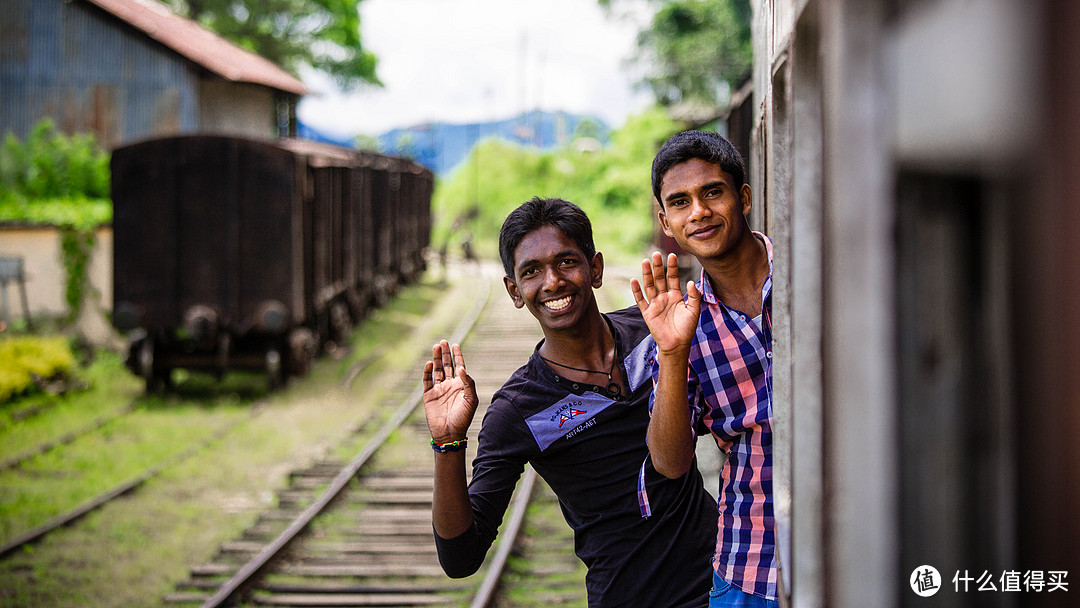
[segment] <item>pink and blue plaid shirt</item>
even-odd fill
[[[718,500],[719,524],[714,569],[721,578],[745,592],[771,599],[777,599],[777,566],[775,550],[772,480],[771,328],[772,242],[765,235],[754,233],[767,247],[770,271],[762,289],[762,315],[754,320],[718,301],[704,272],[697,286],[704,296],[698,328],[691,347],[688,391],[693,425],[703,424],[709,428],[719,447],[729,455],[721,472],[721,495]],[[654,358],[653,378],[656,383],[660,371]]]

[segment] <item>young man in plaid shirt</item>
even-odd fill
[[[751,208],[751,193],[741,156],[731,143],[715,133],[688,131],[674,135],[659,151],[652,166],[653,191],[660,204],[659,218],[664,231],[700,262],[703,270],[698,283],[688,283],[685,299],[680,289],[676,256],[670,253],[666,262],[658,251],[642,263],[642,282],[632,281],[632,291],[658,347],[653,365],[654,393],[647,443],[656,471],[673,478],[686,473],[694,457],[695,430],[706,426],[727,456],[721,475],[719,530],[713,564],[715,584],[710,596],[711,607],[778,606],[772,487],[771,321],[772,245],[768,237],[750,230],[746,217]]]

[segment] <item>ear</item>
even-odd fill
[[[591,262],[592,276],[592,286],[594,289],[602,286],[603,279],[604,263],[602,252],[596,252]]]
[[[666,236],[671,237],[675,236],[670,228],[666,218],[666,214],[662,205],[658,213],[658,218],[660,222],[662,229]]]
[[[524,301],[520,294],[517,286],[513,279],[504,276],[504,285],[513,302],[514,306],[519,309],[524,306]]]
[[[748,215],[752,207],[752,202],[751,189],[749,184],[743,184],[740,190],[740,195],[742,206],[742,213],[744,216]]]

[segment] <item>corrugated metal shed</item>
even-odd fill
[[[301,82],[273,64],[228,42],[191,21],[170,14],[158,3],[144,0],[0,0],[0,131],[10,131],[22,139],[42,117],[51,117],[63,132],[95,132],[103,145],[111,147],[142,138],[195,131],[227,132],[258,137],[272,137],[295,128],[295,108],[299,95],[307,92]]]
[[[302,82],[269,60],[243,49],[192,21],[173,14],[162,4],[148,0],[86,0],[107,11],[192,61],[230,81],[259,84],[298,95],[308,93]]]

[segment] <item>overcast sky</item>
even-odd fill
[[[629,13],[640,0],[622,0],[616,4],[619,14],[607,17],[595,0],[362,0],[362,42],[379,58],[378,74],[386,86],[344,96],[318,74],[304,74],[304,83],[313,91],[298,106],[300,121],[333,135],[376,134],[429,121],[463,123],[503,119],[537,107],[599,116],[613,127],[620,127],[628,116],[649,104],[648,94],[632,87],[639,77],[626,66],[635,49],[634,40],[643,12]]]

